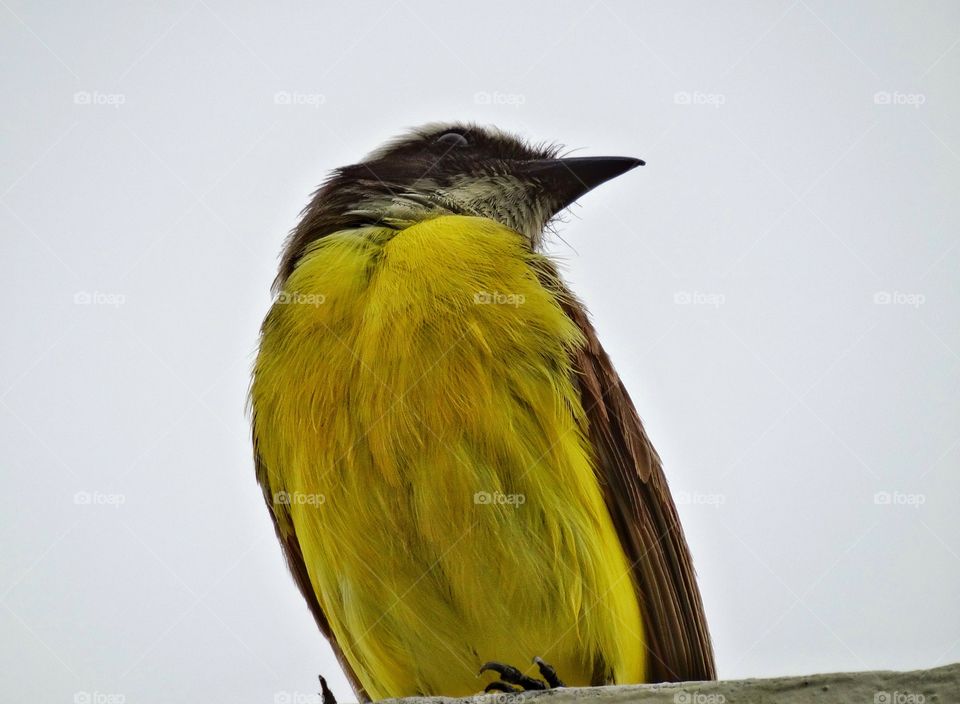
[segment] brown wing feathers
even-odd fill
[[[586,342],[574,359],[582,402],[588,421],[588,434],[595,451],[596,471],[604,491],[607,506],[633,569],[640,594],[644,631],[648,649],[648,680],[653,681],[707,680],[716,678],[711,642],[690,555],[658,455],[650,442],[628,394],[601,345],[585,310],[568,291],[561,296],[565,312],[580,327]]]

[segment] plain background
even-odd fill
[[[649,164],[584,197],[551,247],[592,315],[664,459],[693,550],[723,678],[879,668],[922,668],[960,660],[960,245],[960,6],[953,2],[517,2],[233,3],[217,0],[158,3],[45,3],[2,0],[0,11],[3,119],[0,161],[3,344],[0,350],[0,683],[9,702],[311,702],[322,671],[344,701],[352,696],[285,569],[253,472],[244,404],[257,335],[282,240],[327,169],[350,162],[408,126],[435,120],[470,119],[599,154],[640,155]]]

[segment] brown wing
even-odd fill
[[[297,537],[286,504],[274,500],[275,491],[271,488],[270,473],[258,451],[258,441],[254,430],[253,441],[256,475],[261,488],[289,569],[323,635],[327,638],[340,665],[347,677],[359,702],[371,702],[370,698],[360,683],[345,657],[329,625],[315,594]]]
[[[604,490],[606,503],[633,571],[640,594],[643,623],[648,652],[648,680],[653,681],[711,680],[716,678],[712,646],[691,558],[659,458],[623,385],[601,345],[585,310],[568,291],[561,296],[565,311],[583,333],[587,344],[576,354],[575,362],[581,399],[589,425],[589,437],[595,451],[596,472]]]

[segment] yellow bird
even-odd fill
[[[496,129],[456,123],[420,127],[332,174],[315,195],[286,244],[275,286],[276,298],[263,324],[250,395],[256,471],[293,576],[361,701],[417,695],[464,696],[478,691],[711,679],[715,677],[712,648],[689,553],[660,462],[622,383],[597,338],[583,306],[568,290],[542,248],[544,232],[556,214],[594,187],[643,163],[624,157],[560,158],[557,147],[530,144]]]

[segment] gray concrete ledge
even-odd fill
[[[960,704],[960,663],[931,669],[905,672],[876,671],[847,673],[817,674],[808,676],[649,685],[640,685],[563,689],[514,695],[506,694],[481,695],[460,699],[445,697],[417,697],[383,701],[395,704],[512,704],[535,699],[541,704],[578,704],[805,704],[809,702],[850,704]]]

